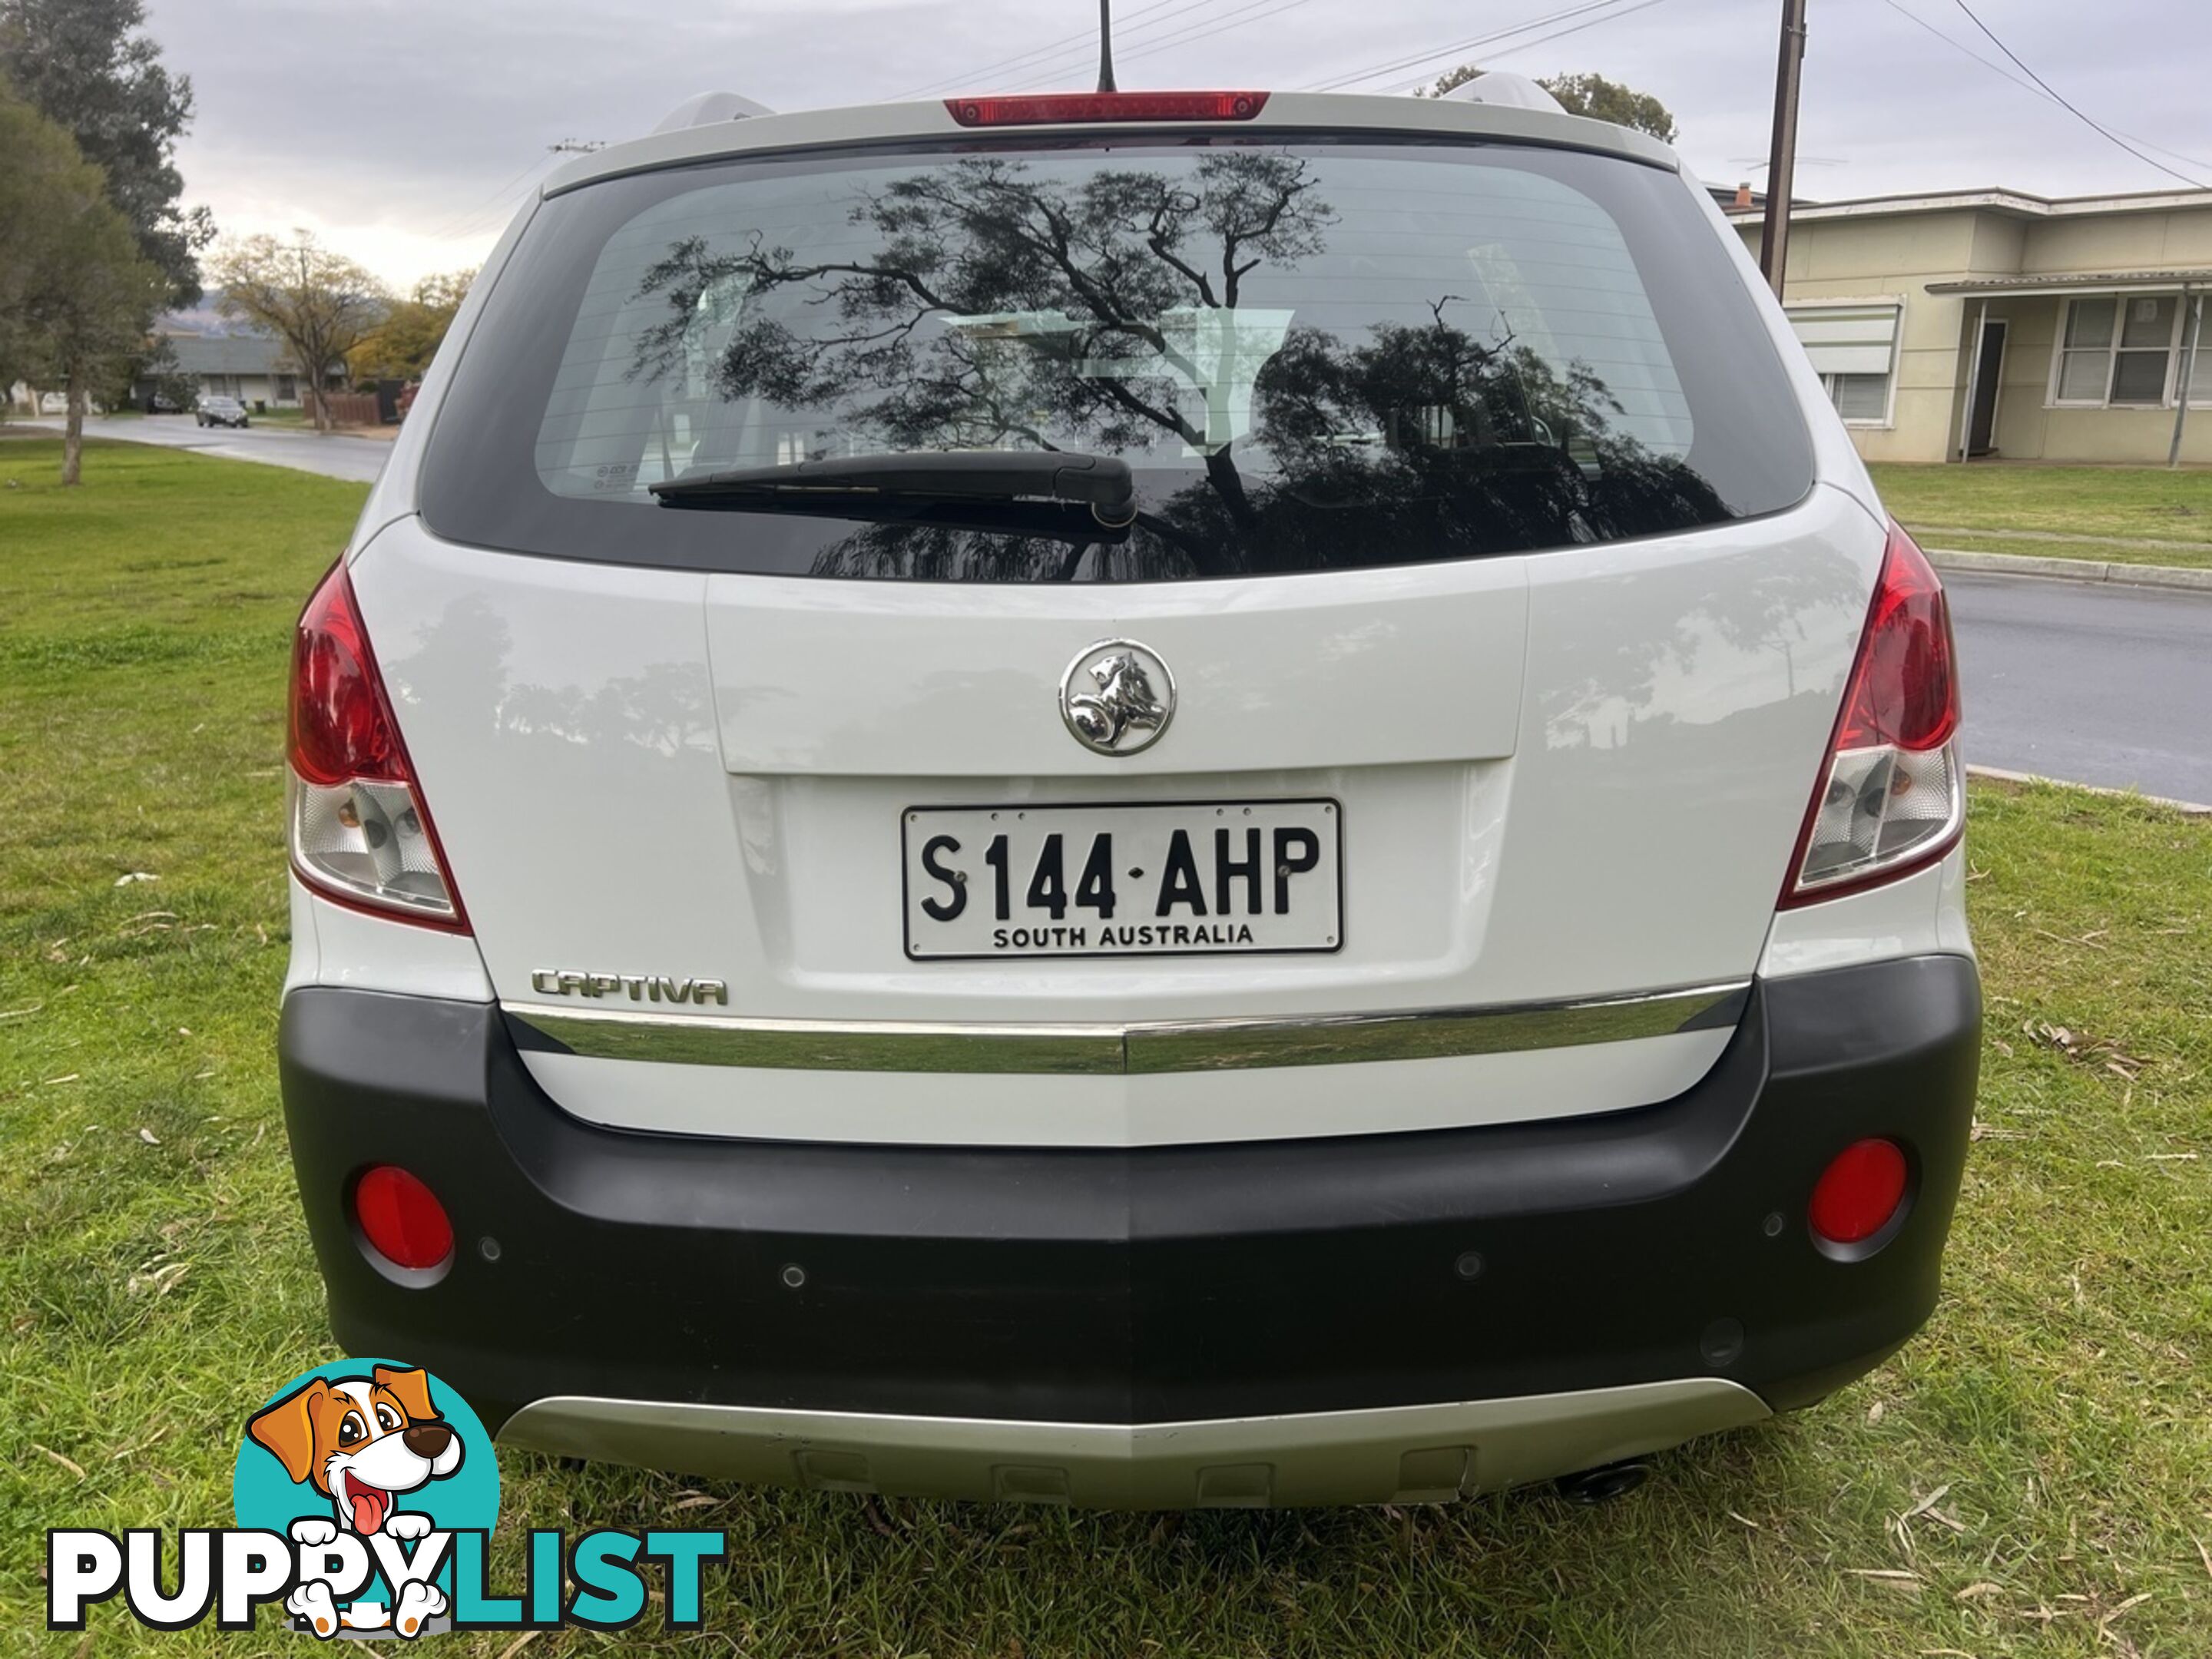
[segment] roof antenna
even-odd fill
[[[1101,25],[1099,81],[1097,90],[1103,94],[1117,91],[1112,61],[1110,0],[1099,0]]]

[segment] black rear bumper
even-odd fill
[[[714,1140],[608,1131],[563,1114],[530,1079],[494,1007],[313,987],[286,999],[281,1035],[283,1094],[295,1165],[339,1340],[353,1352],[404,1357],[458,1385],[494,1425],[520,1403],[556,1395],[1061,1423],[1146,1424],[1528,1395],[1677,1377],[1726,1376],[1781,1409],[1810,1402],[1870,1367],[1917,1329],[1932,1307],[1970,1126],[1978,1065],[1979,984],[1970,960],[1932,955],[1763,983],[1714,1070],[1672,1102],[1601,1117],[1444,1132],[1127,1151],[953,1149]],[[1868,1260],[1838,1261],[1815,1247],[1802,1218],[1817,1174],[1844,1145],[1876,1134],[1908,1148],[1914,1187],[1902,1230]],[[360,1170],[386,1161],[415,1170],[448,1206],[458,1237],[452,1268],[427,1287],[395,1284],[357,1246],[343,1205]]]

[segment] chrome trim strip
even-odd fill
[[[997,1024],[806,1020],[662,1014],[621,1010],[574,1012],[536,1003],[501,1002],[510,1031],[525,1049],[605,1059],[770,1069],[1060,1075],[1133,1075],[1460,1057],[1625,1041],[1735,1025],[1748,1001],[1748,980],[1589,1000],[1364,1013],[1103,1024]]]
[[[805,1488],[1126,1508],[1169,1508],[1443,1501],[1559,1475],[1750,1424],[1771,1414],[1758,1395],[1725,1378],[1686,1377],[1540,1395],[1291,1414],[1136,1425],[945,1418],[575,1396],[547,1397],[526,1404],[501,1428],[499,1442],[551,1454]]]

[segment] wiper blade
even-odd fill
[[[1127,463],[1116,458],[1062,451],[951,451],[867,454],[692,473],[647,486],[662,507],[835,512],[845,501],[1041,501],[1086,505],[1097,524],[1110,528],[1126,527],[1136,516],[1133,477]]]

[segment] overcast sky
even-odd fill
[[[922,92],[1085,87],[1095,68],[1091,0],[695,0],[680,6],[582,0],[148,0],[149,25],[171,65],[192,77],[198,115],[180,155],[189,201],[207,203],[228,232],[308,227],[396,283],[478,262],[551,158],[549,143],[635,137],[691,93],[727,88],[783,110],[868,101]],[[1676,113],[1684,155],[1709,183],[1756,179],[1766,149],[1779,0],[1117,0],[1117,59],[1124,88],[1231,85],[1288,89],[1368,70],[1357,90],[1395,90],[1468,58],[1531,76],[1593,70],[1656,94]],[[1936,38],[1932,28],[2025,81],[1956,0],[1812,0],[1798,192],[1820,198],[2000,185],[2052,195],[2180,185],[2053,104]],[[2191,179],[2212,184],[2212,6],[2191,0],[1967,0],[2007,46],[2078,108]],[[1574,7],[1576,14],[1516,33],[1504,32]]]

